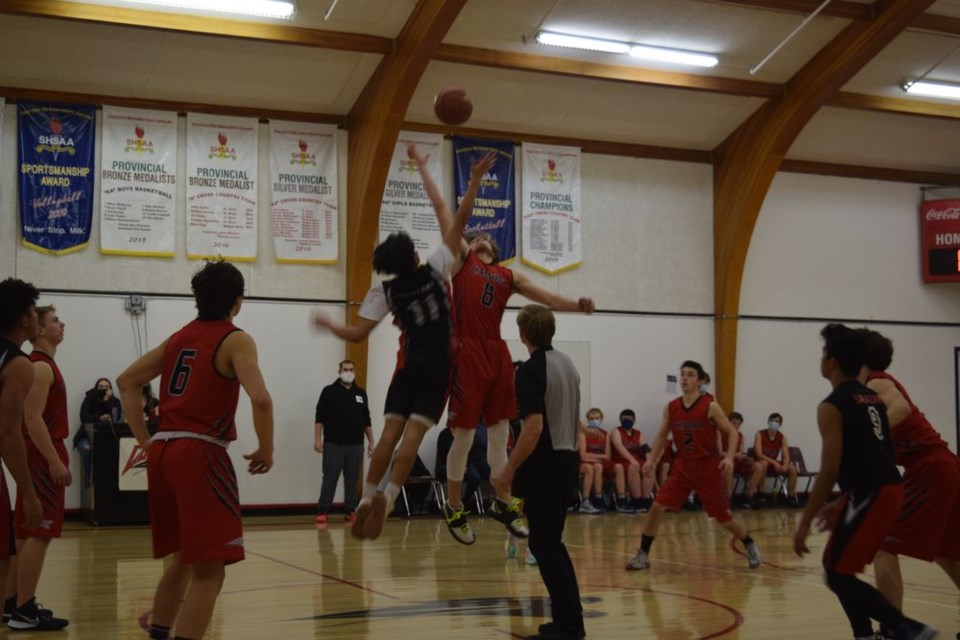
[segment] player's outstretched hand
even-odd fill
[[[416,162],[418,166],[425,165],[429,158],[429,154],[425,155],[421,155],[417,150],[416,145],[412,143],[409,143],[407,149],[407,153],[408,157]]]
[[[492,150],[478,160],[474,161],[471,167],[471,178],[476,179],[481,179],[494,165],[496,161],[497,152]]]
[[[273,454],[272,450],[258,449],[252,453],[243,455],[244,459],[249,461],[248,470],[249,474],[263,474],[268,472],[273,466]]]
[[[312,315],[311,320],[312,327],[317,331],[327,331],[333,322],[329,317],[319,311],[315,311]]]
[[[814,525],[817,531],[833,531],[838,521],[841,514],[841,500],[835,500],[834,502],[824,505],[813,518]]]
[[[578,307],[579,311],[588,314],[592,314],[595,310],[595,306],[594,302],[591,298],[585,297],[581,297],[578,301]]]

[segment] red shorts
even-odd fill
[[[890,553],[904,555],[927,561],[940,557],[952,560],[960,560],[960,459],[949,450],[941,449],[912,462],[906,468],[903,480],[904,500],[899,516],[883,541],[881,549]]]
[[[451,427],[475,429],[482,417],[488,427],[505,420],[513,420],[517,414],[517,404],[512,360],[506,343],[502,340],[461,339],[458,346],[450,388],[447,425]]]
[[[606,459],[598,462],[602,467],[602,473],[604,478],[612,477],[614,473],[614,464],[610,459]],[[587,462],[581,461],[580,465],[588,465],[593,466],[596,462]]]
[[[0,468],[0,560],[5,560],[10,558],[16,554],[16,549],[13,522],[13,515],[10,505],[9,493],[5,477],[2,468]]]
[[[837,521],[823,554],[823,565],[825,569],[836,573],[853,575],[862,572],[865,567],[872,562],[883,541],[901,510],[904,493],[902,484],[892,484],[878,487],[855,501],[846,493],[841,498]]]
[[[173,440],[152,442],[148,450],[148,470],[149,496],[154,558],[161,558],[173,553],[179,553],[181,564],[222,561],[228,564],[245,558],[236,476],[226,448],[190,437]]]
[[[752,458],[749,457],[734,461],[734,465],[733,472],[735,476],[748,476],[752,475],[754,462]]]
[[[27,529],[23,527],[25,516],[20,492],[18,492],[14,510],[14,528],[16,539],[37,538],[50,539],[60,537],[65,513],[65,487],[54,484],[46,459],[27,437],[25,440],[26,457],[33,485],[42,506],[42,517],[40,526],[35,529]],[[69,455],[63,440],[52,440],[53,445],[64,465],[69,465]]]
[[[678,457],[672,466],[670,475],[657,494],[655,502],[677,512],[683,505],[691,491],[695,490],[707,513],[721,523],[729,522],[733,517],[725,491],[725,480],[718,466],[722,459],[719,455],[693,460]]]

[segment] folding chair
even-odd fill
[[[432,495],[437,505],[438,509],[442,512],[443,504],[446,499],[444,493],[443,484],[435,478],[431,476],[410,476],[401,488],[401,496],[403,500],[406,516],[411,518],[411,512],[406,490],[406,486],[410,485],[425,484],[430,484],[430,488],[426,498],[429,499]]]
[[[797,474],[798,478],[806,478],[807,482],[803,493],[809,493],[810,487],[819,472],[810,472],[806,467],[803,455],[799,447],[792,446],[788,448],[790,455],[791,461],[797,469]]]

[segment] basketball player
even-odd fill
[[[824,505],[835,483],[840,485],[842,517],[838,517],[823,555],[827,585],[837,596],[850,622],[855,639],[874,638],[871,619],[878,620],[892,630],[894,640],[927,640],[937,635],[936,630],[906,617],[878,591],[856,577],[873,558],[900,511],[903,500],[903,488],[894,461],[886,410],[880,397],[857,380],[864,362],[865,349],[862,333],[840,324],[828,324],[820,332],[825,342],[820,366],[822,376],[830,381],[833,391],[818,407],[817,419],[823,443],[821,467],[794,538],[794,550],[800,557],[809,551],[805,543],[814,517]]]
[[[117,379],[124,412],[139,445],[148,451],[148,492],[155,559],[173,555],[156,589],[149,638],[166,639],[176,620],[176,639],[202,639],[225,577],[225,565],[245,559],[236,474],[226,448],[236,437],[235,415],[241,386],[249,397],[258,448],[246,456],[249,474],[266,474],[273,466],[273,405],[258,364],[257,350],[253,338],[232,323],[243,305],[244,277],[234,265],[222,261],[208,262],[191,280],[198,317],[129,366]],[[142,387],[160,375],[160,427],[151,440],[142,411]]]
[[[14,523],[17,551],[7,581],[4,614],[11,629],[44,631],[61,629],[69,623],[37,605],[35,594],[50,541],[61,536],[65,505],[65,487],[71,484],[68,450],[63,441],[69,436],[68,414],[65,382],[55,359],[57,349],[64,339],[65,326],[53,306],[37,307],[38,331],[31,341],[33,349],[29,357],[34,369],[34,381],[24,403],[24,438],[28,464],[34,488],[43,505],[43,517],[39,528],[27,529],[24,525],[25,515],[23,502],[18,493],[14,514]]]
[[[373,270],[395,276],[375,286],[365,296],[355,323],[350,325],[339,324],[320,314],[314,315],[314,325],[343,339],[360,342],[391,312],[403,335],[397,367],[386,396],[383,433],[374,450],[360,503],[351,530],[355,537],[374,539],[380,535],[385,519],[413,466],[423,434],[439,419],[445,403],[451,363],[451,320],[446,284],[462,239],[462,234],[483,175],[494,163],[492,152],[473,167],[467,193],[454,217],[431,182],[426,189],[434,207],[443,242],[423,266],[411,238],[403,232],[392,234],[374,249]],[[398,443],[400,447],[393,462],[389,483],[379,490]],[[422,165],[425,161],[410,144],[408,155]]]
[[[43,509],[33,484],[27,461],[22,430],[25,400],[34,383],[34,368],[27,356],[20,348],[24,341],[34,339],[39,329],[36,307],[39,291],[30,284],[18,279],[8,278],[0,283],[0,457],[16,482],[23,513],[22,529],[35,531],[43,518]],[[11,560],[16,554],[13,521],[5,475],[0,471],[0,583],[5,585],[10,574]]]
[[[456,261],[453,270],[453,333],[456,349],[447,418],[447,424],[454,437],[447,459],[448,499],[443,508],[444,519],[453,537],[462,544],[471,545],[477,538],[467,520],[462,501],[462,488],[467,458],[473,442],[476,427],[482,419],[487,426],[488,436],[487,457],[493,476],[501,471],[507,460],[506,449],[510,420],[515,418],[517,409],[512,360],[507,346],[500,333],[501,323],[508,299],[514,292],[556,311],[577,311],[592,313],[595,305],[590,298],[571,299],[537,287],[525,276],[499,264],[499,249],[489,234],[478,234],[455,250]],[[512,499],[508,488],[497,488],[497,496],[489,513],[518,538],[529,535],[517,500]],[[411,156],[417,163],[426,188],[433,198],[439,198],[439,191],[427,171],[425,158],[414,152]]]
[[[640,547],[635,555],[625,567],[629,570],[643,570],[650,567],[649,552],[658,529],[663,512],[668,509],[676,511],[682,507],[691,491],[695,490],[709,516],[714,518],[744,544],[750,569],[759,567],[762,562],[759,550],[743,522],[733,516],[724,491],[724,472],[733,465],[735,431],[717,401],[709,401],[698,387],[704,371],[699,363],[687,360],[680,367],[680,384],[682,395],[666,405],[663,412],[663,421],[650,454],[643,465],[645,473],[653,469],[663,450],[668,435],[671,431],[677,450],[675,462],[668,478],[657,494],[646,520]],[[725,457],[718,451],[717,427],[729,436],[729,444]]]
[[[878,394],[886,407],[891,430],[894,462],[904,468],[903,486],[905,495],[903,507],[893,527],[887,534],[874,561],[877,588],[897,608],[903,609],[903,584],[897,555],[904,555],[929,562],[933,561],[944,570],[956,586],[960,589],[960,461],[914,403],[900,382],[887,372],[893,356],[893,345],[889,339],[874,331],[863,329],[866,362],[863,373],[868,387]],[[890,635],[886,629],[881,629],[883,636]]]

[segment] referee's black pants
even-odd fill
[[[540,573],[551,599],[553,621],[557,626],[575,633],[583,630],[583,620],[579,589],[574,568],[562,539],[567,509],[571,505],[579,477],[579,458],[577,452],[557,451],[545,454],[535,453],[522,465],[519,473],[522,477],[520,485],[530,532],[528,542],[529,548],[537,560]]]

